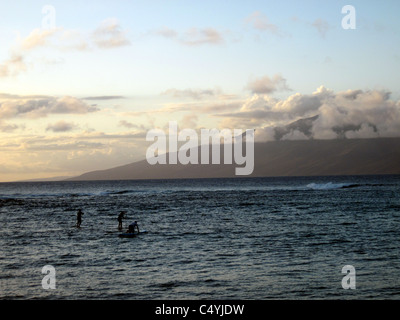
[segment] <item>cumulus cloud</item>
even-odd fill
[[[97,29],[93,32],[92,37],[93,42],[100,48],[113,48],[128,45],[131,43],[126,36],[126,32],[122,30],[117,19],[111,18],[113,19],[107,19],[103,21]]]
[[[46,129],[46,131],[50,131],[58,133],[61,132],[67,132],[71,131],[76,128],[76,125],[73,123],[69,123],[61,120],[53,124],[49,124]]]
[[[22,72],[24,72],[27,70],[27,66],[22,55],[18,54],[12,54],[10,58],[1,63],[0,64],[0,78],[3,77],[15,76]]]
[[[79,50],[77,51],[89,50],[96,47],[102,49],[114,48],[131,44],[129,40],[119,24],[118,20],[111,18],[105,20],[92,32],[86,34],[77,30],[69,30],[61,27],[50,29],[42,29],[38,28],[34,29],[25,37],[18,36],[14,44],[10,49],[10,57],[0,63],[0,78],[14,76],[27,71],[26,57],[35,49],[42,47],[50,47],[61,51],[70,50]]]
[[[37,47],[44,46],[49,44],[49,39],[54,35],[60,31],[62,30],[62,28],[46,29],[41,29],[37,28],[33,30],[30,33],[27,37],[23,38],[18,37],[20,38],[17,40],[17,46],[21,49],[19,50],[26,51],[31,50]]]
[[[273,128],[274,136],[273,134],[274,139],[279,140],[301,140],[308,139],[312,138],[313,132],[312,134],[313,123],[318,117],[318,115],[313,117],[302,119],[300,119],[285,126],[277,127]]]
[[[8,99],[0,101],[0,119],[7,119],[20,117],[33,118],[38,118],[45,117],[50,114],[83,114],[98,111],[99,109],[93,106],[87,104],[81,100],[70,96],[65,96],[60,98],[55,97],[37,98],[39,99],[26,98],[20,97],[16,99]]]
[[[0,120],[0,132],[11,132],[17,129],[18,127],[17,125],[13,124],[9,124],[5,122]]]
[[[255,94],[246,100],[238,111],[221,113],[214,115],[223,118],[223,125],[253,125],[253,128],[257,128],[256,133],[261,137],[272,140],[291,139],[320,139],[390,137],[400,136],[400,101],[391,100],[389,92],[376,90],[351,90],[340,92],[332,91],[322,86],[311,94],[294,94],[285,99],[276,99],[266,95]]]
[[[267,76],[266,76],[250,81],[247,86],[247,89],[251,90],[252,93],[259,94],[269,94],[278,91],[291,90],[287,85],[285,77],[284,79],[280,74],[276,74],[271,78]]]
[[[255,11],[246,18],[245,21],[248,24],[252,25],[253,28],[260,31],[266,31],[276,35],[281,35],[281,33],[277,25],[270,23],[269,19],[262,13],[258,11]]]

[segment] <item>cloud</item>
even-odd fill
[[[48,143],[36,144],[30,143],[25,146],[26,151],[53,151],[58,150],[62,151],[75,150],[91,150],[93,153],[93,149],[101,149],[106,147],[106,145],[102,143],[98,142],[76,141],[77,142],[57,143]]]
[[[316,19],[311,25],[316,29],[322,38],[326,38],[325,37],[327,33],[330,28],[328,22],[322,19]]]
[[[248,83],[247,87],[252,93],[257,94],[269,94],[277,91],[292,90],[287,86],[286,79],[284,78],[278,74],[277,74],[270,78],[267,76],[253,80]]]
[[[144,126],[142,125],[138,126],[140,125],[134,124],[125,120],[121,120],[119,123],[119,127],[120,126],[130,129],[140,129],[145,130]]]
[[[68,29],[67,30],[60,28],[60,32],[57,34],[57,38],[53,45],[55,45],[59,50],[64,51],[88,51],[92,49],[92,43],[88,40],[88,36],[78,30]]]
[[[67,132],[71,131],[76,128],[76,125],[73,123],[69,123],[61,120],[53,124],[49,124],[46,129],[46,131],[52,131],[57,133],[60,132]]]
[[[118,47],[125,46],[130,44],[130,42],[126,36],[126,32],[122,30],[119,24],[118,20],[114,19],[115,18],[110,18],[105,20],[101,22],[100,26],[93,32],[92,37],[93,42],[100,48],[113,48]]]
[[[125,99],[125,97],[123,96],[93,96],[91,97],[86,97],[81,99],[84,100],[112,100],[121,99]]]
[[[36,48],[45,46],[49,44],[49,39],[54,35],[58,33],[63,28],[56,28],[52,30],[44,30],[36,28],[26,37],[22,38],[18,35],[16,42],[11,48],[10,57],[4,61],[0,63],[0,78],[3,77],[3,78],[7,77],[16,76],[21,73],[27,71],[27,65],[25,62],[27,54],[31,51]]]
[[[18,127],[17,125],[13,124],[8,124],[2,121],[0,121],[0,132],[11,132],[17,129]]]
[[[11,77],[27,71],[27,66],[25,62],[27,56],[35,49],[43,47],[49,47],[61,51],[70,50],[85,51],[93,48],[108,49],[129,45],[130,42],[126,35],[126,32],[122,30],[118,20],[110,18],[101,22],[99,26],[93,31],[88,34],[83,33],[77,30],[69,30],[62,27],[51,29],[34,29],[25,37],[18,36],[14,44],[10,49],[10,57],[2,62],[0,62],[0,78]],[[30,63],[38,63],[36,60]]]
[[[162,36],[166,38],[176,38],[178,36],[178,32],[177,32],[174,30],[167,27],[163,27],[163,28],[156,30],[154,33],[158,35]]]
[[[184,32],[180,33],[172,29],[165,27],[152,32],[152,34],[158,35],[168,39],[172,39],[183,45],[188,46],[196,46],[208,44],[215,45],[219,45],[225,42],[224,38],[221,32],[213,28],[203,28],[205,29],[191,28]]]
[[[215,97],[221,94],[221,90],[217,89],[187,89],[181,90],[173,88],[167,90],[162,93],[164,95],[169,95],[176,98],[191,98],[196,100],[200,100],[207,97]]]
[[[127,128],[135,128],[136,126],[136,125],[129,122],[125,120],[121,120],[119,123],[119,125]]]
[[[37,28],[33,30],[32,30],[30,34],[26,37],[21,39],[20,37],[17,41],[17,45],[22,51],[26,51],[34,49],[34,48],[44,46],[49,44],[49,38],[56,34],[57,33],[62,30],[62,28],[46,29],[41,29]]]
[[[180,127],[183,128],[189,128],[193,129],[196,128],[198,120],[198,116],[195,114],[187,114],[185,115],[184,115],[180,123]]]
[[[312,132],[313,122],[318,119],[318,115],[313,117],[300,119],[289,124],[285,126],[277,127],[274,128],[274,138],[277,140],[287,140],[285,139],[294,140],[301,140],[308,139],[312,138]]]
[[[88,105],[81,100],[74,97],[67,96],[53,100],[48,109],[50,113],[61,114],[83,114],[98,111],[99,109],[93,106]]]
[[[51,96],[45,95],[20,95],[5,93],[0,93],[0,100],[9,99],[44,99],[51,98]]]
[[[24,72],[27,70],[27,66],[22,55],[18,54],[12,54],[10,58],[1,63],[0,64],[0,78],[2,77],[6,77],[15,76],[22,72]]]
[[[396,101],[390,99],[390,93],[385,91],[373,90],[364,91],[360,89],[335,92],[322,86],[311,94],[304,94],[296,93],[284,99],[276,99],[266,95],[255,94],[244,101],[240,109],[232,112],[218,113],[213,115],[222,118],[221,124],[232,127],[245,125],[257,129],[255,133],[269,139],[293,139],[297,138],[306,139],[331,139],[385,137],[400,137],[400,100]]]
[[[245,19],[245,23],[253,26],[253,28],[259,31],[266,31],[276,35],[281,35],[281,33],[277,25],[270,23],[268,18],[262,13],[258,11],[256,11],[251,14]]]
[[[38,118],[45,117],[50,114],[84,114],[100,110],[94,106],[90,106],[81,100],[74,97],[65,96],[60,98],[52,97],[34,99],[30,98],[24,99],[20,97],[16,99],[7,99],[0,102],[0,119],[7,119],[20,117],[33,118]]]
[[[210,113],[214,114],[217,112],[229,111],[231,112],[235,110],[239,110],[242,106],[242,101],[226,101],[228,102],[218,103],[219,102],[209,103],[204,105],[197,109],[198,110],[204,113]]]
[[[147,132],[139,132],[126,134],[122,133],[109,134],[101,132],[82,132],[74,134],[71,132],[61,135],[50,134],[44,135],[8,135],[0,138],[0,149],[4,151],[0,160],[0,174],[2,181],[12,181],[30,178],[39,178],[55,176],[73,176],[89,171],[105,169],[115,166],[141,160],[145,157],[145,153],[148,143],[145,138]]]
[[[303,95],[299,93],[290,96],[285,100],[279,102],[273,107],[276,112],[289,114],[293,117],[301,117],[306,116],[319,110],[322,104],[322,98],[320,94],[316,93],[309,95]]]
[[[212,28],[200,29],[200,30],[196,28],[192,28],[185,33],[183,39],[182,37],[181,43],[191,46],[206,44],[220,44],[224,42],[223,38],[220,33],[216,30]]]

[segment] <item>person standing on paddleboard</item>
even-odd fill
[[[122,228],[122,219],[124,218],[126,211],[121,211],[118,216],[118,220],[119,224],[118,225],[118,229],[121,230]]]
[[[84,214],[80,208],[77,213],[77,225],[76,225],[79,229],[82,221],[82,215]]]

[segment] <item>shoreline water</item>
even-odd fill
[[[360,176],[332,177],[299,177],[162,180],[136,181],[40,182],[2,184],[0,188],[1,248],[2,289],[0,299],[191,299],[398,299],[400,282],[399,248],[400,242],[400,201],[397,195],[400,188],[400,176]],[[119,239],[117,216],[119,210],[126,210],[128,218],[123,224],[136,220],[148,233],[132,239]],[[355,290],[342,289],[342,268],[346,265],[355,265],[357,286]],[[53,265],[56,271],[56,290],[44,290],[40,284],[44,276],[41,272],[44,265]],[[85,212],[80,230],[74,226],[78,207]]]

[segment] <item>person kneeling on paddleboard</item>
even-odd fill
[[[128,230],[127,232],[130,233],[134,233],[136,227],[137,230],[137,233],[141,232],[139,231],[139,227],[137,223],[137,221],[133,222],[133,223],[129,225]]]

